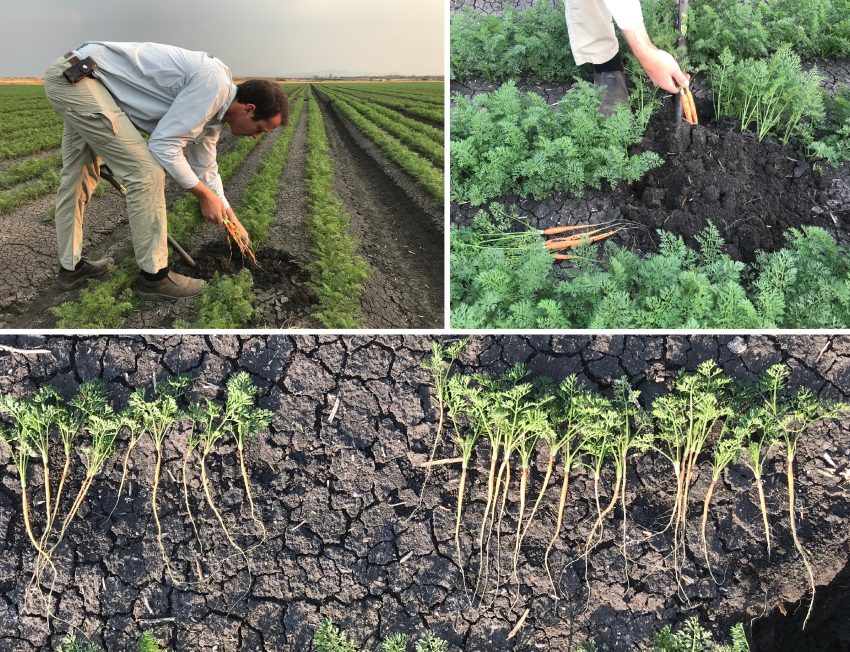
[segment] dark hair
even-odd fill
[[[265,79],[250,79],[237,85],[237,93],[235,99],[244,104],[255,104],[253,120],[264,120],[280,114],[282,120],[281,124],[285,126],[288,122],[289,113],[287,95],[279,84]]]

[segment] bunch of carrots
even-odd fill
[[[531,244],[530,237],[536,245],[536,234],[548,238],[545,243],[546,249],[553,252],[553,259],[557,261],[568,261],[574,258],[572,254],[558,253],[566,249],[575,248],[604,240],[615,235],[629,227],[628,223],[620,221],[612,221],[598,224],[582,224],[563,226],[556,226],[541,230],[524,230],[519,232],[495,233],[480,239],[480,246],[486,248],[496,248],[508,250],[518,250],[525,244]]]
[[[680,90],[680,95],[683,112],[683,116],[686,122],[692,125],[698,125],[698,118],[692,93],[689,88],[682,87]]]
[[[223,225],[229,237],[236,245],[243,257],[248,259],[253,265],[258,266],[257,260],[251,243],[250,236],[242,225],[237,222],[234,222],[225,217],[223,221]]]

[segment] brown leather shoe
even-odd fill
[[[61,290],[70,290],[93,278],[99,278],[105,276],[114,264],[114,261],[110,256],[102,259],[94,261],[90,261],[82,259],[75,270],[67,270],[60,265],[58,276],[58,284]]]
[[[625,75],[623,71],[610,71],[608,72],[594,73],[594,85],[604,89],[603,98],[599,110],[602,115],[609,116],[614,112],[615,105],[619,102],[624,102],[628,103],[629,93],[626,84]]]
[[[194,297],[200,294],[205,284],[203,280],[192,278],[170,271],[162,280],[150,281],[140,274],[133,285],[138,294],[144,298],[169,299],[173,300]]]

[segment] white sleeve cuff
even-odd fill
[[[643,20],[641,6],[639,0],[602,0],[613,17],[615,22],[621,30],[635,29],[643,25]]]

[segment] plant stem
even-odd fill
[[[808,558],[808,555],[801,543],[798,536],[796,527],[795,500],[795,483],[793,469],[794,454],[789,450],[786,469],[789,493],[789,505],[790,527],[795,546],[801,556],[808,575],[812,595],[803,625],[804,630],[813,610],[816,588],[813,570]]]

